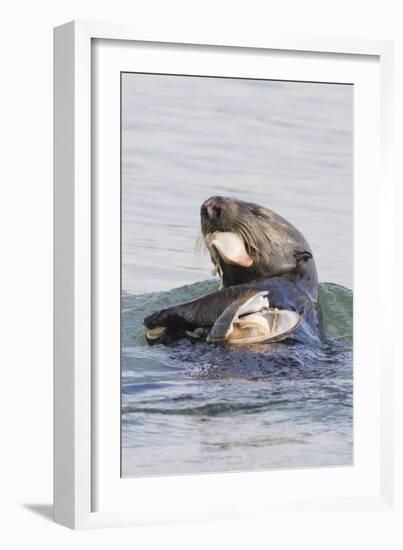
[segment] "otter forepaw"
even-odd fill
[[[144,331],[146,340],[150,345],[158,343],[168,344],[177,340],[184,335],[184,323],[180,316],[177,312],[177,308],[171,307],[155,312],[144,319]]]
[[[170,309],[164,309],[155,312],[148,316],[144,318],[143,324],[146,328],[150,329],[154,329],[158,327],[168,326],[171,317],[170,314]]]

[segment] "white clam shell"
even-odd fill
[[[253,264],[253,260],[247,253],[243,239],[238,234],[231,232],[214,232],[205,236],[205,242],[214,263],[217,264],[220,256],[224,262],[231,265],[239,265],[247,268]]]
[[[158,326],[156,327],[151,329],[147,328],[145,328],[145,335],[147,339],[152,340],[156,340],[162,336],[165,332],[166,331],[166,327],[162,326]]]

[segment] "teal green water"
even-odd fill
[[[278,344],[269,354],[251,350],[216,347],[204,343],[192,344],[184,340],[171,347],[159,345],[149,347],[144,339],[142,320],[149,313],[163,307],[192,299],[212,291],[218,286],[216,281],[209,280],[167,291],[138,295],[122,294],[122,475],[139,476],[226,471],[348,465],[353,461],[352,404],[353,395],[352,376],[353,300],[351,291],[336,284],[326,283],[320,284],[320,305],[324,335],[324,344],[315,347],[296,345]]]

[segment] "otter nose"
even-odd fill
[[[201,211],[202,215],[208,218],[209,219],[219,218],[221,215],[222,211],[222,207],[216,204],[216,203],[213,198],[211,198],[204,202],[202,206]]]

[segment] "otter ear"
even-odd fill
[[[297,264],[299,264],[301,262],[305,262],[313,258],[313,254],[306,250],[302,251],[297,250],[294,252],[294,256]]]

